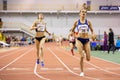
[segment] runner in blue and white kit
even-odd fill
[[[89,61],[90,61],[90,51],[91,51],[90,47],[90,43],[89,38],[90,38],[89,33],[89,29],[91,31],[93,39],[94,38],[95,38],[94,32],[92,26],[91,22],[86,19],[87,10],[83,8],[81,9],[79,14],[80,18],[76,21],[75,22],[72,28],[72,31],[75,32],[76,38],[76,45],[78,52],[80,55],[80,67],[81,71],[80,76],[84,76],[83,67],[84,53],[86,54],[86,60]]]

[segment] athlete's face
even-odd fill
[[[39,19],[43,19],[44,18],[43,14],[39,14]]]
[[[79,14],[81,18],[82,17],[86,17],[87,11],[88,10],[82,9]]]

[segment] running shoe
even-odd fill
[[[44,63],[45,62],[41,61],[41,66],[44,67]]]
[[[36,62],[38,65],[40,62],[38,58]]]
[[[83,77],[84,75],[84,73],[82,71],[79,76]]]

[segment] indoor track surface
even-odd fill
[[[84,77],[80,77],[79,75],[80,71],[79,64],[79,55],[76,51],[74,56],[73,57],[70,51],[71,50],[66,49],[66,46],[68,46],[68,42],[64,42],[64,45],[61,47],[56,45],[56,43],[52,42],[46,42],[44,46],[44,60],[45,66],[43,67],[39,66],[41,65],[36,64],[36,50],[35,45],[32,45],[21,47],[16,48],[11,50],[1,51],[0,52],[0,80],[120,80],[120,64],[118,64],[106,61],[99,58],[91,57],[91,61],[87,62],[85,58],[84,61],[84,71],[85,75]]]

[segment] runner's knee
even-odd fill
[[[90,61],[90,58],[86,58],[87,61]]]

